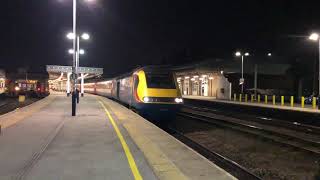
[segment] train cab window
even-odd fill
[[[171,73],[163,73],[159,74],[150,73],[146,74],[147,86],[148,88],[152,88],[169,89],[175,89],[176,87],[173,76]]]

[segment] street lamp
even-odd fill
[[[241,77],[240,81],[241,89],[241,93],[243,93],[244,87],[244,78],[243,73],[244,65],[243,67],[244,61],[244,56],[249,56],[250,54],[248,52],[244,53],[244,55],[240,52],[239,51],[234,54],[238,57],[242,56],[241,57],[242,62],[241,69]]]
[[[85,54],[85,50],[81,49],[79,51],[80,56],[81,55]],[[74,54],[74,50],[73,49],[69,49],[68,52],[70,54]]]
[[[309,40],[315,41],[318,42],[319,54],[319,63],[318,78],[319,83],[318,92],[318,99],[320,99],[319,96],[320,98],[320,41],[319,34],[315,33],[313,33],[309,36]],[[320,103],[318,103],[318,109],[320,109]]]
[[[267,56],[271,57],[272,55],[272,53],[268,53]]]
[[[72,116],[75,116],[76,114],[76,79],[77,67],[77,53],[73,53],[73,60],[72,73],[73,85],[72,102]],[[69,36],[69,37],[73,37],[73,52],[78,52],[79,52],[79,38],[76,38],[77,34],[77,0],[73,0],[73,35],[70,36],[70,33]],[[87,2],[92,2],[95,0],[84,0]],[[78,46],[78,51],[77,50],[77,44]],[[77,42],[78,39],[78,44]]]

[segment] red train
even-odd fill
[[[44,97],[48,95],[49,95],[48,75],[38,74],[28,74],[27,76],[23,76],[18,74],[8,74],[7,77],[5,85],[5,93],[9,96],[13,96],[24,95],[36,97]]]

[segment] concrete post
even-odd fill
[[[265,104],[268,104],[268,95],[265,95]]]
[[[254,69],[254,92],[255,98],[257,95],[257,85],[258,71],[258,66],[259,65],[255,64]]]
[[[274,94],[273,97],[273,105],[276,105],[276,98]]]
[[[66,84],[67,90],[67,96],[71,95],[70,94],[70,88],[71,90],[70,85],[70,79],[71,73],[67,73],[67,86]]]
[[[83,98],[84,94],[84,75],[85,74],[81,73],[81,95]]]

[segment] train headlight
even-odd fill
[[[181,98],[175,98],[175,102],[178,103],[183,103],[183,99]]]
[[[16,86],[15,89],[15,91],[19,91],[20,89],[20,87]]]
[[[144,97],[143,100],[145,102],[150,102],[150,98],[148,97]]]

